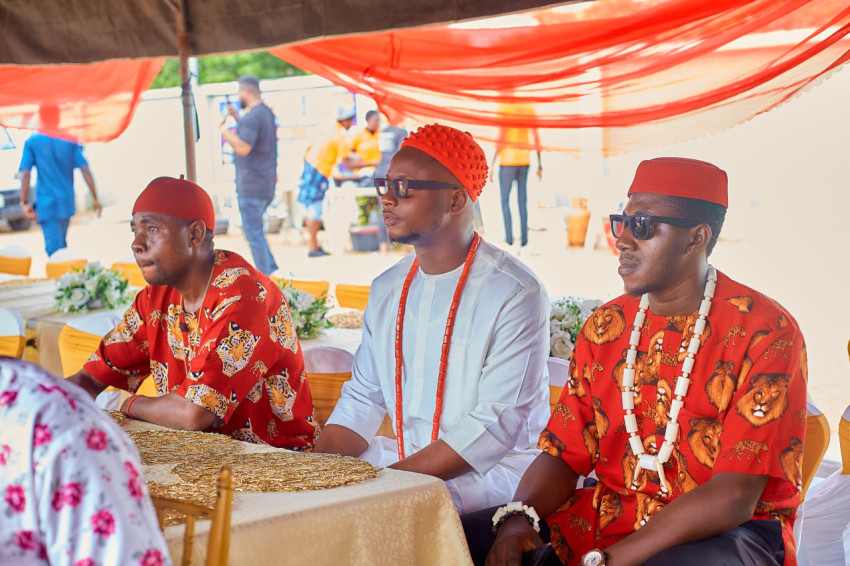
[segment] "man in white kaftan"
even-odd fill
[[[438,438],[467,465],[451,473],[421,465],[400,467],[396,439],[374,436],[386,414],[396,424],[396,320],[403,287],[415,257],[408,256],[373,281],[365,314],[363,340],[355,356],[351,381],[347,382],[326,427],[342,426],[370,442],[360,454],[342,444],[330,450],[320,437],[316,450],[352,454],[376,465],[429,473],[444,479],[460,513],[490,506],[512,495],[522,474],[537,455],[536,441],[548,418],[548,373],[546,367],[549,346],[548,297],[542,284],[530,270],[511,255],[481,240],[473,257],[459,303],[450,343]],[[420,235],[417,210],[400,208],[416,198],[434,195],[432,190],[415,191],[413,183],[406,197],[385,193],[382,198],[390,237],[398,241],[404,224],[417,234],[414,243],[420,265],[413,276],[407,296],[402,335],[402,424],[405,455],[409,458],[425,448],[432,448],[432,423],[435,415],[442,346],[450,307],[465,264],[461,263],[470,248],[468,237],[455,238],[461,253],[445,270],[426,265],[425,246],[418,245],[426,238]],[[410,157],[415,165],[424,153],[404,145],[389,169],[407,177],[399,163]],[[471,218],[460,214],[463,234],[472,237]],[[445,171],[456,184],[465,179]]]

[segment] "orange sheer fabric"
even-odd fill
[[[477,137],[494,142],[500,138],[500,127],[538,128],[542,148],[570,151],[597,150],[610,154],[686,139],[725,129],[775,107],[850,59],[850,7],[845,0],[659,0],[651,1],[600,0],[561,8],[545,9],[510,18],[317,40],[269,50],[294,65],[375,99],[392,121],[409,118],[419,123],[440,120],[467,129]],[[536,113],[499,111],[502,104],[532,104]]]
[[[75,65],[33,66],[0,65],[0,125],[7,127],[34,129],[44,133],[80,142],[105,142],[116,138],[127,128],[144,93],[161,69],[164,59],[155,59],[130,61],[124,60]],[[58,124],[55,117],[47,117],[56,112],[40,112],[40,108],[58,109]]]

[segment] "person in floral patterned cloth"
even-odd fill
[[[21,566],[57,564],[79,566],[90,566],[110,564],[156,566],[172,564],[145,486],[140,460],[135,446],[114,421],[106,415],[82,389],[27,362],[9,358],[0,358],[0,563]]]
[[[132,250],[148,286],[141,290],[117,327],[108,333],[82,370],[69,378],[95,396],[109,385],[135,393],[148,374],[152,374],[158,397],[132,395],[120,408],[128,416],[170,428],[214,432],[229,435],[238,440],[298,450],[311,449],[318,433],[301,349],[288,305],[277,285],[237,254],[213,248],[214,209],[210,197],[199,185],[183,179],[161,177],[152,181],[135,201],[131,226],[134,235]]]

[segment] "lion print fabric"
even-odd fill
[[[109,332],[85,368],[104,383],[135,392],[144,376],[151,375],[158,395],[176,393],[216,415],[212,430],[238,439],[294,449],[309,449],[315,443],[317,429],[312,418],[312,402],[308,383],[304,378],[304,362],[288,306],[277,286],[235,253],[217,251],[211,286],[198,313],[184,312],[180,294],[168,286],[149,286],[141,291],[116,328]]]
[[[599,480],[594,488],[582,488],[547,520],[552,529],[552,543],[564,564],[577,564],[583,554],[592,548],[609,546],[646,524],[672,500],[709,480],[717,472],[736,472],[770,476],[752,519],[782,521],[787,564],[795,564],[792,529],[799,498],[806,406],[805,344],[795,320],[777,303],[719,273],[717,287],[691,378],[692,382],[678,418],[680,430],[674,454],[664,466],[665,478],[640,468],[629,447],[620,390],[632,326],[639,299],[625,295],[597,309],[588,320],[576,342],[566,386],[539,441],[539,448],[565,461],[575,471],[585,476],[594,470]],[[689,343],[697,316],[659,317],[647,311],[635,364],[635,411],[646,452],[656,454],[665,432],[676,379],[686,354],[680,347]]]

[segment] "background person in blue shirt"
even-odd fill
[[[67,247],[66,237],[70,219],[75,213],[74,180],[74,169],[79,168],[92,194],[94,211],[100,216],[101,206],[98,200],[94,180],[79,144],[40,133],[35,133],[25,142],[22,159],[19,169],[21,182],[21,204],[25,215],[37,221],[41,227],[44,235],[46,252],[48,256],[59,249]],[[59,109],[54,106],[42,106],[39,111],[42,128],[49,131],[55,130],[59,124]],[[31,207],[28,201],[31,183],[31,171],[34,166],[37,171],[37,186],[35,206]]]

